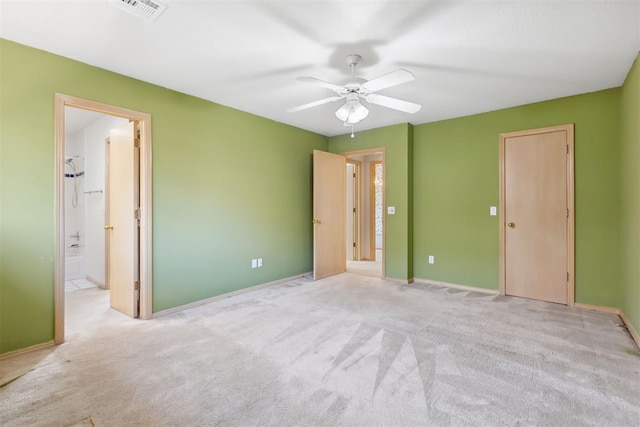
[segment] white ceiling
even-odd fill
[[[154,22],[147,22],[113,7],[108,0],[60,1],[0,0],[0,37],[42,49],[132,77],[328,136],[345,133],[344,125],[333,115],[339,104],[329,104],[296,113],[286,113],[285,109],[333,95],[332,91],[295,80],[299,76],[312,76],[334,83],[347,76],[346,54],[359,53],[364,59],[356,74],[369,80],[402,67],[414,73],[417,80],[379,93],[422,104],[422,111],[411,115],[371,105],[371,115],[355,128],[366,129],[404,122],[418,124],[620,86],[640,49],[640,0],[618,0],[412,1],[229,1],[161,0],[169,8]]]
[[[75,133],[88,126],[99,119],[105,116],[105,114],[88,110],[70,107],[66,107],[65,114],[65,132],[69,134]]]

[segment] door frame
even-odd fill
[[[372,261],[376,261],[376,252],[375,229],[375,181],[375,169],[377,164],[382,164],[383,170],[383,181],[385,176],[384,162],[381,160],[375,160],[370,162],[369,181],[370,197],[369,201],[370,201],[369,211],[370,215],[370,225],[369,229],[370,243],[370,252]],[[384,205],[384,183],[383,185],[383,207]],[[383,237],[384,235],[384,225],[383,227]],[[383,219],[384,217],[384,208],[383,210]]]
[[[105,138],[105,151],[104,155],[105,161],[104,186],[105,224],[110,224],[110,219],[108,207],[110,203],[110,187],[109,183],[110,153],[110,137]],[[104,259],[105,273],[104,288],[110,291],[110,276],[109,272],[110,266],[110,239],[105,236],[105,246]]]
[[[358,261],[362,260],[362,231],[361,227],[362,217],[362,199],[361,195],[362,191],[361,184],[361,174],[362,162],[358,160],[346,158],[346,164],[352,164],[354,167],[355,179],[353,201],[356,210],[356,214],[354,217],[354,234],[355,238],[354,259]]]
[[[383,222],[382,245],[382,257],[381,261],[382,273],[382,278],[386,277],[386,209],[386,151],[385,147],[379,147],[368,149],[351,151],[339,153],[345,156],[348,161],[350,157],[359,156],[366,156],[370,155],[381,154],[382,158],[381,162],[383,166],[383,190],[382,195],[383,211],[382,218]],[[372,219],[375,220],[375,216],[370,210],[369,214]],[[369,176],[369,184],[371,184],[372,180],[371,176]],[[375,247],[372,258],[375,260]]]
[[[568,206],[567,229],[567,306],[574,306],[575,302],[575,204],[574,159],[574,124],[561,125],[499,134],[499,295],[506,295],[506,234],[505,229],[506,225],[505,206],[505,145],[508,138],[564,131],[566,135],[566,140],[568,147],[566,175],[567,185],[567,202]]]
[[[65,107],[73,107],[129,119],[140,123],[140,243],[139,251],[140,261],[140,319],[149,319],[153,318],[152,295],[152,160],[151,118],[150,114],[59,93],[55,93],[55,162],[54,166],[55,180],[54,215],[55,219],[54,282],[54,344],[62,344],[65,340],[64,310],[65,304],[65,268],[64,264],[65,244],[64,162],[65,150]]]

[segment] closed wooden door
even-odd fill
[[[313,216],[314,272],[314,280],[320,279],[346,271],[346,218],[345,214],[346,204],[346,160],[344,156],[321,151],[313,150]]]
[[[134,121],[121,127],[111,130],[109,141],[108,170],[108,196],[107,217],[108,223],[105,227],[108,241],[107,250],[107,278],[110,291],[110,301],[111,307],[132,317],[138,317],[139,285],[139,227],[137,218],[139,210],[139,149],[136,142],[136,130]]]
[[[570,242],[570,218],[572,203],[572,176],[570,156],[572,152],[572,128],[556,127],[501,135],[501,161],[503,169],[502,196],[502,232],[504,245],[502,249],[503,279],[504,294],[564,304],[569,302],[569,284],[572,252]]]

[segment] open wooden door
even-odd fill
[[[313,155],[313,213],[314,235],[314,280],[320,279],[346,271],[346,219],[345,215],[346,203],[346,187],[345,176],[346,160],[345,156],[314,150]]]
[[[130,122],[122,127],[111,130],[109,142],[108,183],[108,196],[107,217],[109,222],[105,227],[108,242],[107,249],[107,274],[111,307],[131,317],[138,317],[139,313],[139,164],[139,147],[135,122]]]

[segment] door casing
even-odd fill
[[[382,164],[383,170],[383,181],[385,176],[384,169],[384,162],[381,160],[375,160],[370,163],[369,183],[370,195],[369,199],[370,203],[369,213],[370,215],[369,225],[370,245],[370,258],[372,261],[376,261],[376,242],[375,227],[376,215],[375,208],[376,196],[375,175],[376,165]],[[383,218],[384,216],[384,208],[383,210]],[[384,226],[383,228],[383,236],[384,234]]]
[[[354,169],[354,175],[352,183],[354,185],[353,198],[353,205],[356,209],[353,221],[353,234],[352,239],[355,244],[353,251],[353,257],[356,262],[362,260],[362,234],[361,225],[362,217],[361,178],[362,161],[347,158],[345,163],[353,165]],[[347,185],[350,185],[348,178],[347,180]]]
[[[128,119],[140,123],[140,245],[139,253],[140,257],[140,319],[149,319],[153,318],[152,297],[152,196],[151,115],[146,113],[62,94],[56,92],[55,97],[55,216],[54,282],[54,344],[62,344],[65,339],[64,310],[65,296],[64,275],[65,231],[64,220],[65,216],[64,195],[65,117],[65,107],[72,107],[99,112]]]
[[[505,181],[505,168],[506,140],[509,138],[563,131],[566,132],[566,140],[568,147],[566,176],[567,188],[567,203],[569,211],[567,221],[567,270],[568,274],[567,287],[567,306],[574,306],[575,302],[575,207],[574,172],[574,124],[561,125],[499,134],[499,291],[500,295],[506,295],[506,248]]]
[[[384,147],[379,147],[377,148],[344,152],[340,153],[349,159],[351,157],[365,156],[372,155],[381,154],[382,158],[381,162],[383,166],[383,194],[382,198],[383,210],[383,222],[382,245],[382,257],[381,261],[382,271],[382,278],[386,277],[386,268],[385,264],[386,254],[386,214],[385,216],[386,208],[386,152]],[[371,208],[369,213],[370,219],[369,233],[370,232],[372,225],[375,220],[375,213]],[[371,260],[375,259],[375,242],[373,242],[374,249],[370,256]],[[373,178],[369,175],[369,185],[371,185]]]

